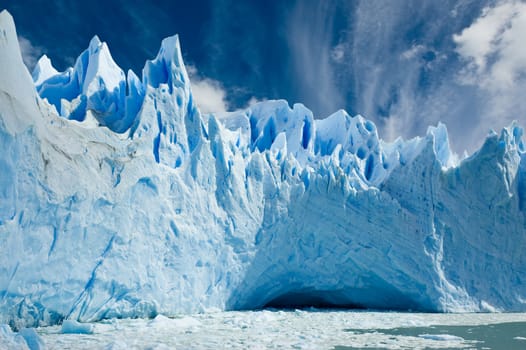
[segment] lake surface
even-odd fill
[[[356,311],[325,310],[310,309],[306,310],[271,310],[236,312],[220,312],[170,318],[160,316],[152,320],[109,320],[94,324],[94,334],[61,334],[61,327],[45,327],[37,330],[50,349],[277,349],[489,349],[526,349],[526,313],[510,314],[436,314]]]

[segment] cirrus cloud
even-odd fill
[[[45,51],[39,46],[35,45],[34,46],[30,40],[22,36],[18,36],[18,39],[20,48],[24,63],[28,68],[31,71],[36,64],[38,60],[42,55]]]
[[[470,26],[464,29],[460,34],[454,35],[453,39],[457,45],[456,51],[471,64],[464,70],[461,77],[466,84],[481,84],[488,89],[499,90],[514,88],[517,83],[524,82],[526,71],[526,46],[524,42],[524,35],[526,31],[526,4],[518,1],[504,1],[493,7],[484,8],[482,15]]]
[[[526,102],[523,95],[526,90],[526,45],[524,45],[524,35],[526,31],[526,3],[513,0],[509,1],[500,1],[496,5],[487,7],[483,10],[481,16],[468,27],[452,37],[457,46],[456,51],[466,63],[465,67],[458,73],[458,80],[460,84],[474,87],[481,96],[480,100],[483,107],[479,122],[475,127],[480,135],[487,128],[497,129],[509,125],[514,119],[524,126],[526,121]]]

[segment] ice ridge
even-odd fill
[[[434,311],[526,311],[526,208],[526,165],[522,129],[516,124],[488,136],[480,151],[459,162],[449,148],[446,126],[430,127],[425,137],[383,143],[373,122],[339,111],[324,119],[317,119],[302,103],[290,107],[285,100],[263,102],[242,111],[202,115],[194,103],[177,36],[164,39],[156,59],[147,62],[139,79],[131,70],[127,75],[115,64],[106,45],[95,37],[70,70],[56,72],[48,58],[41,58],[32,77],[22,62],[13,20],[6,10],[0,13],[0,183],[0,323],[9,323],[13,328],[60,323],[65,319],[85,322],[115,317],[147,317],[221,309],[250,309],[271,306],[323,305]]]

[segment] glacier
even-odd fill
[[[60,324],[65,320],[91,322],[107,318],[150,317],[217,310],[238,310],[274,307],[326,306],[447,312],[526,311],[526,159],[521,127],[514,124],[498,133],[490,133],[481,148],[471,156],[460,161],[450,149],[445,124],[429,128],[426,136],[389,143],[381,140],[373,122],[341,110],[321,120],[302,104],[290,105],[282,100],[261,102],[244,110],[226,113],[201,114],[193,99],[190,79],[185,68],[177,35],[163,40],[157,57],[146,62],[141,78],[131,71],[125,73],[113,60],[107,45],[95,36],[71,68],[59,73],[44,55],[31,75],[22,61],[14,21],[6,10],[0,14],[0,321],[15,328]]]

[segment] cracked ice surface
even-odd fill
[[[460,163],[449,149],[446,126],[430,127],[426,136],[387,144],[379,139],[374,123],[341,110],[324,119],[317,119],[301,103],[290,107],[286,101],[266,101],[239,112],[202,115],[195,105],[176,36],[163,40],[157,58],[147,62],[140,79],[131,70],[126,76],[112,60],[108,47],[96,37],[71,69],[58,73],[46,57],[41,60],[32,76],[23,65],[11,16],[5,11],[0,14],[0,244],[0,322],[16,327],[56,324],[67,318],[87,322],[116,317],[151,317],[212,310],[250,309],[283,304],[348,306],[439,311],[526,311],[526,270],[525,239],[526,163],[521,128],[514,124],[498,133],[490,134],[479,151]]]

